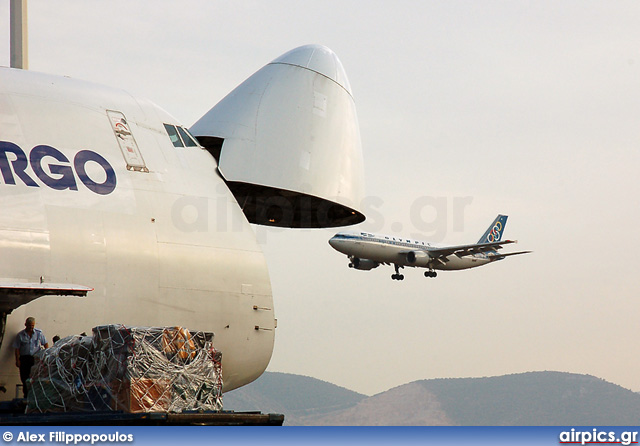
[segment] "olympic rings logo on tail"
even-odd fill
[[[491,242],[498,241],[500,238],[503,227],[502,222],[498,221],[491,230],[487,236],[487,241],[491,243]]]

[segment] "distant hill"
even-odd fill
[[[285,425],[291,425],[299,424],[297,420],[306,416],[312,418],[339,411],[354,406],[367,397],[367,396],[318,379],[292,374],[272,372],[265,372],[258,380],[246,386],[224,394],[223,399],[225,410],[247,411],[258,410],[264,413],[285,413]]]
[[[489,378],[449,379],[430,380],[418,382],[437,397],[444,411],[459,425],[638,425],[640,421],[640,395],[627,389],[592,376],[557,372],[532,372]]]
[[[284,413],[286,425],[537,425],[640,425],[640,394],[592,376],[557,372],[533,372],[495,377],[422,380],[403,385],[370,397],[312,378],[289,374],[267,372],[254,383],[224,395],[225,409]]]

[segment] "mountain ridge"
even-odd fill
[[[401,385],[369,397],[315,378],[283,373],[267,372],[254,383],[224,395],[225,410],[258,410],[285,414],[285,425],[342,425],[361,426],[440,425],[636,425],[640,424],[640,394],[590,375],[550,371],[537,371],[490,377],[472,378],[445,378],[420,380]]]

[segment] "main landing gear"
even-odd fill
[[[429,270],[424,273],[425,277],[429,277],[434,278],[437,276],[437,272],[433,270]]]
[[[394,274],[390,277],[394,280],[402,280],[404,279],[404,275],[400,274],[399,271],[400,266],[396,264],[395,265],[395,274]]]

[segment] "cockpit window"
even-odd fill
[[[176,147],[184,147],[182,141],[179,136],[175,126],[168,124],[164,124],[164,126],[175,148]]]
[[[198,145],[195,141],[193,137],[189,134],[187,130],[182,127],[177,127],[177,129],[186,147],[197,147]]]

